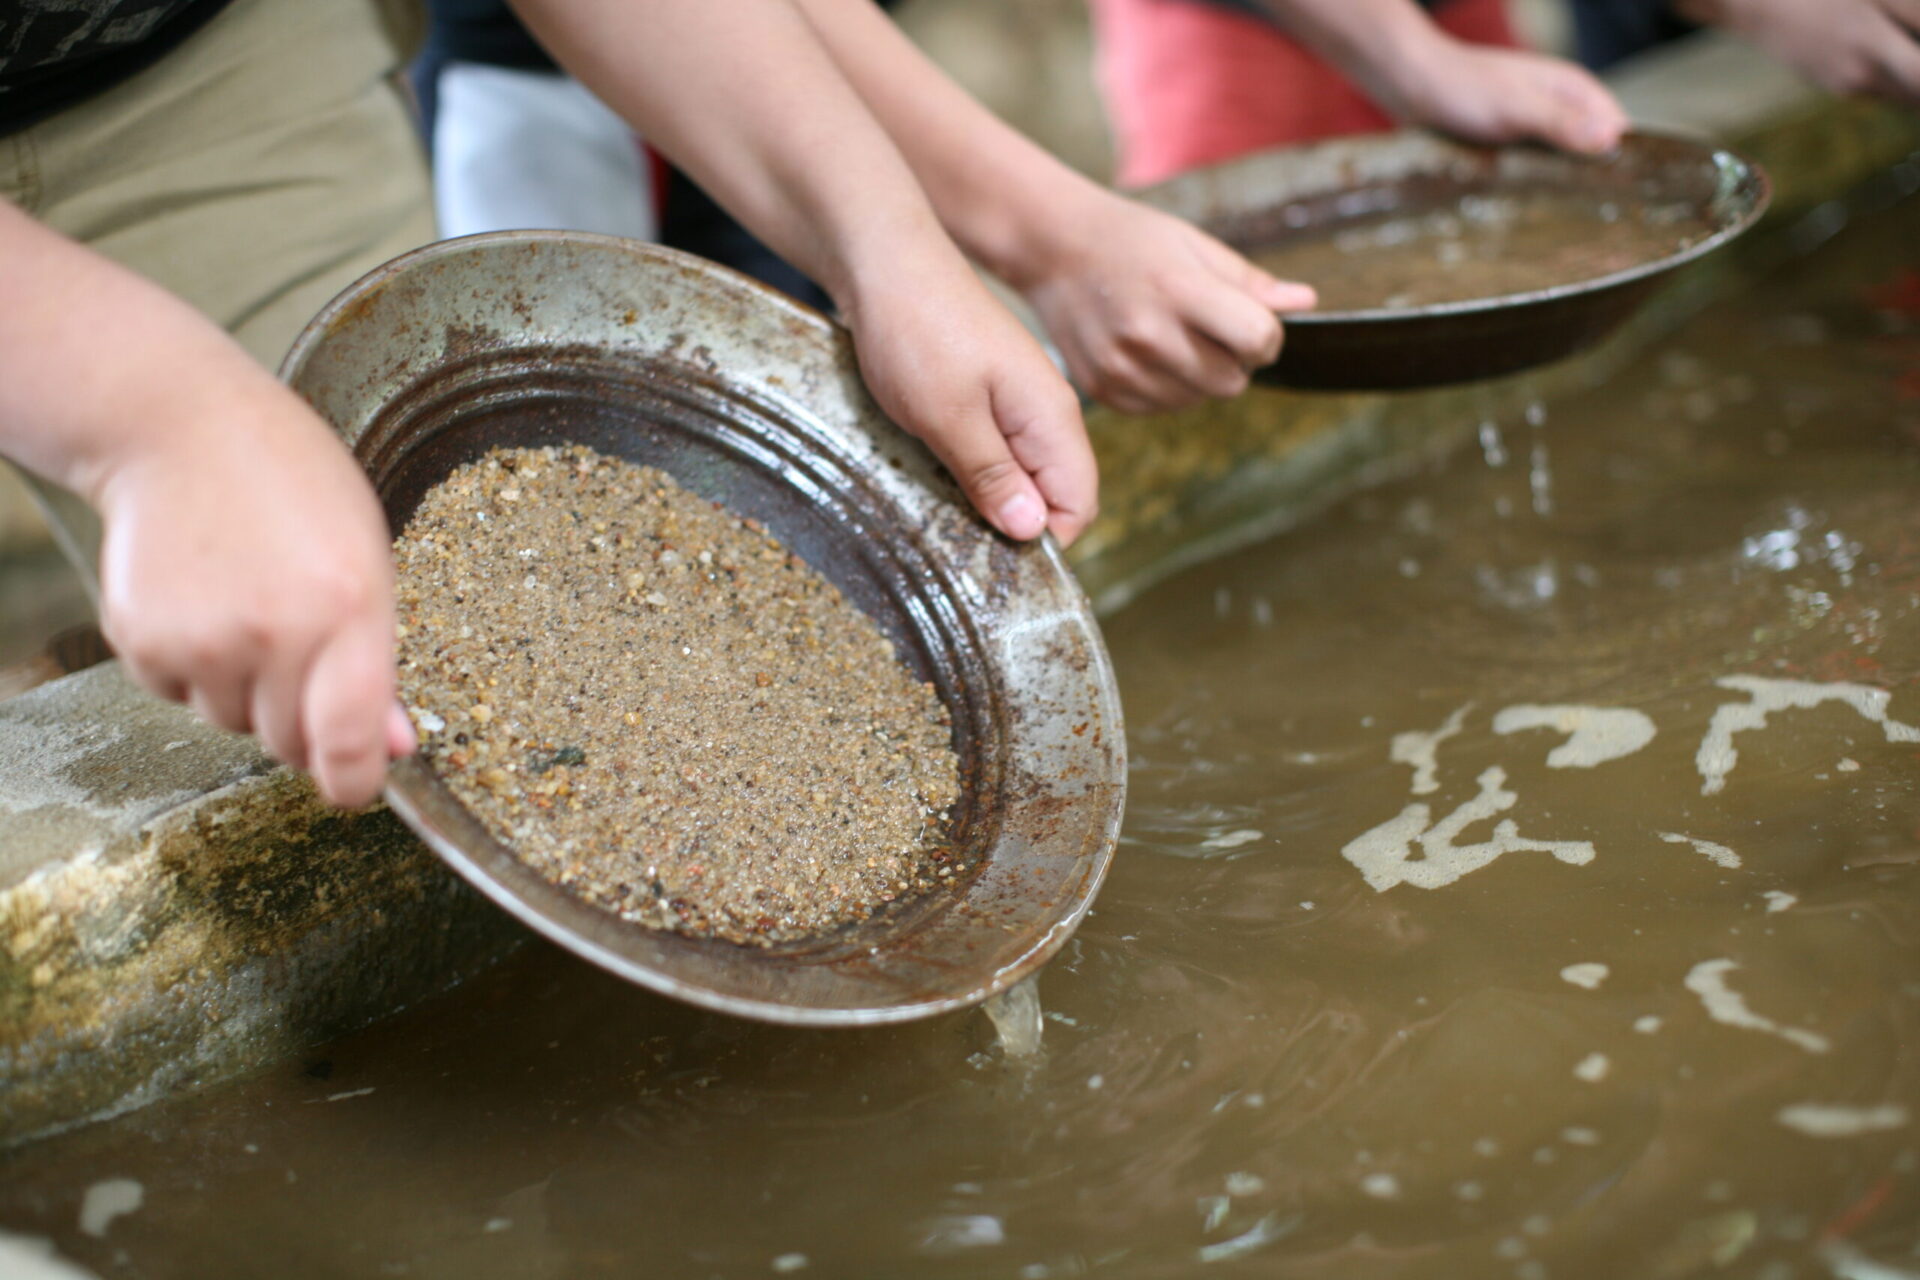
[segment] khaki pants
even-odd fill
[[[305,321],[339,290],[384,260],[433,238],[430,192],[423,153],[392,77],[402,58],[382,9],[372,0],[238,0],[160,62],[109,91],[0,142],[0,192],[45,223],[158,282],[230,329],[260,360],[275,365]]]
[[[158,63],[110,90],[16,134],[0,138],[0,193],[46,224],[165,286],[226,328],[263,363],[276,365],[304,323],[328,300],[371,267],[434,238],[430,190],[423,151],[393,77],[404,56],[397,4],[373,0],[237,0]],[[5,507],[19,496],[0,489],[0,531],[10,523]]]

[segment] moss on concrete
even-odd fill
[[[305,780],[268,764],[245,740],[220,735],[132,688],[112,665],[82,672],[0,707],[0,742],[15,746],[0,785],[0,844],[13,874],[0,879],[0,1139],[18,1140],[88,1117],[108,1114],[296,1051],[428,995],[502,954],[522,935],[518,927],[455,879],[384,809],[346,815],[325,807]],[[24,853],[38,850],[39,866],[26,871]],[[195,775],[215,785],[201,791],[187,785]]]

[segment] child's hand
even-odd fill
[[[353,808],[377,797],[389,759],[413,750],[413,731],[395,700],[392,572],[384,517],[356,463],[312,411],[262,371],[248,367],[241,378],[207,379],[205,397],[181,405],[156,404],[140,427],[151,443],[114,462],[95,494],[107,526],[101,566],[105,632],[135,679],[161,697],[187,702],[205,719],[228,730],[255,732],[278,759],[312,773],[328,802]]]
[[[1689,18],[1723,25],[1742,34],[1835,93],[1879,96],[1910,105],[1920,105],[1920,4],[1913,0],[1835,0],[1819,5],[1802,0],[1688,0],[1679,7]]]
[[[87,497],[106,521],[101,571],[104,630],[133,677],[158,695],[186,702],[222,728],[256,732],[278,758],[314,774],[324,795],[336,805],[363,805],[378,794],[389,758],[413,750],[413,733],[395,699],[391,565],[384,518],[359,468],[325,423],[207,319],[151,283],[41,226],[0,200],[0,279],[8,283],[0,317],[0,451]]]
[[[1477,142],[1492,143],[1540,140],[1574,152],[1597,154],[1612,150],[1631,123],[1613,95],[1598,79],[1572,62],[1531,52],[1470,44],[1436,31],[1415,52],[1392,68],[1383,69],[1376,92],[1385,108],[1403,119]]]
[[[1076,396],[1026,330],[985,289],[957,255],[950,252],[917,269],[899,263],[879,284],[861,287],[856,300],[842,300],[868,388],[892,419],[926,444],[956,478],[978,511],[1007,536],[1025,541],[1050,530],[1062,546],[1072,543],[1097,510],[1097,472]]]
[[[1112,193],[1088,187],[1078,210],[1061,210],[1053,225],[1071,235],[1029,258],[1034,268],[1015,282],[1033,306],[1062,355],[1075,382],[1092,397],[1121,412],[1140,413],[1181,409],[1208,397],[1232,397],[1246,390],[1249,372],[1273,362],[1282,347],[1282,326],[1275,313],[1311,309],[1316,299],[1310,286],[1279,281],[1192,225]]]

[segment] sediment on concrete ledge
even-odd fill
[[[116,1111],[260,1065],[404,1006],[482,967],[523,937],[517,926],[465,888],[383,811],[344,816],[324,809],[303,782],[272,766],[249,741],[206,729],[187,711],[145,698],[110,664],[70,676],[0,705],[0,1144]],[[1610,348],[1543,372],[1477,388],[1409,396],[1305,396],[1265,390],[1193,412],[1138,421],[1095,413],[1090,423],[1103,469],[1105,514],[1074,553],[1089,590],[1108,607],[1180,566],[1281,529],[1374,477],[1396,473],[1464,440],[1480,421],[1585,384],[1671,328],[1740,265],[1728,260],[1694,273]],[[1920,140],[1914,116],[1814,97],[1790,80],[1752,80],[1725,60],[1757,57],[1723,42],[1706,42],[1628,72],[1621,81],[1636,113],[1669,125],[1701,122],[1767,164],[1780,187],[1778,229],[1910,155]],[[1714,84],[1744,86],[1737,102],[1715,93]]]
[[[72,675],[0,705],[0,1139],[18,1141],[80,1120],[118,1111],[285,1056],[419,999],[499,956],[521,936],[519,928],[444,870],[391,814],[381,809],[347,815],[325,807],[304,779],[273,765],[245,738],[210,730],[188,711],[143,695],[111,663]]]

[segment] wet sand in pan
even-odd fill
[[[1517,294],[1595,279],[1675,254],[1711,234],[1712,227],[1688,205],[1625,206],[1545,193],[1466,197],[1453,206],[1419,213],[1388,213],[1252,251],[1253,261],[1277,275],[1312,284],[1320,294],[1320,310],[1332,312],[1411,308]]]
[[[957,871],[941,835],[960,788],[947,711],[933,687],[916,679],[872,620],[761,527],[683,489],[666,474],[578,448],[495,450],[430,490],[397,543],[401,687],[433,767],[493,834],[548,880],[635,923],[740,942],[778,943],[821,934],[948,882]]]

